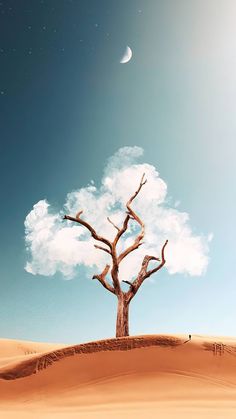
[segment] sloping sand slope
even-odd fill
[[[8,357],[20,355],[26,355],[30,353],[38,353],[55,350],[55,348],[60,348],[66,345],[58,344],[43,343],[37,342],[25,341],[21,341],[10,339],[0,339],[0,359],[3,357]]]
[[[84,419],[117,418],[169,418],[219,418],[223,419],[236,418],[236,340],[223,338],[214,338],[193,336],[191,342],[184,336],[140,336],[92,342],[87,344],[68,347],[48,346],[26,342],[0,341],[0,358],[2,362],[0,366],[0,418],[78,418]],[[17,344],[25,348],[25,355],[19,355]],[[12,355],[12,363],[6,353],[7,344]],[[27,353],[27,348],[38,353]],[[3,359],[7,359],[4,365]]]
[[[0,339],[0,368],[8,364],[12,365],[11,364],[15,361],[26,360],[37,354],[42,354],[48,352],[53,351],[58,348],[62,348],[67,345],[57,344],[44,343],[36,342],[22,341],[7,339]]]

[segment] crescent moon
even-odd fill
[[[122,57],[120,61],[121,65],[122,64],[128,63],[131,60],[132,56],[132,51],[130,47],[128,46],[127,46],[123,56]]]

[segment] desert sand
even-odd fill
[[[0,417],[6,419],[16,418],[23,419],[54,418],[65,419],[79,418],[83,419],[154,418],[192,418],[236,418],[236,339],[220,337],[208,337],[193,335],[190,341],[187,336],[174,336],[150,335],[106,340],[73,346],[48,344],[11,340],[0,340]]]

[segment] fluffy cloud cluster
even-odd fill
[[[98,233],[109,239],[113,238],[117,231],[107,220],[108,215],[116,225],[122,225],[125,214],[125,204],[132,194],[137,190],[143,172],[148,180],[135,200],[132,206],[144,222],[146,227],[145,242],[139,249],[133,252],[123,260],[120,266],[120,278],[128,280],[134,278],[140,268],[143,256],[147,254],[160,256],[161,247],[167,238],[169,242],[166,251],[166,267],[170,274],[181,273],[192,275],[200,275],[205,272],[208,262],[208,244],[212,237],[198,236],[194,235],[190,227],[188,214],[166,205],[167,185],[160,177],[155,167],[146,163],[137,164],[137,159],[142,156],[143,150],[138,147],[123,147],[109,159],[99,188],[95,186],[93,182],[88,186],[69,193],[62,211],[58,213],[54,211],[46,200],[39,200],[25,219],[26,243],[29,259],[25,267],[26,271],[33,274],[50,275],[60,272],[66,277],[70,278],[74,276],[79,265],[83,265],[88,268],[93,268],[94,273],[99,273],[109,261],[109,255],[102,251],[94,248],[94,241],[89,233],[84,227],[69,221],[63,221],[63,215],[66,214],[74,216],[79,210],[83,210],[83,218],[91,224]],[[118,250],[122,250],[132,243],[134,235],[137,234],[137,224],[131,220],[129,228],[120,242]]]

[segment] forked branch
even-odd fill
[[[100,241],[104,243],[105,243],[111,250],[112,246],[111,242],[107,239],[97,234],[94,228],[87,222],[82,219],[81,219],[80,215],[81,215],[83,211],[80,211],[76,216],[76,217],[77,218],[66,215],[65,215],[63,219],[64,219],[76,222],[82,225],[87,228],[90,232],[92,236],[95,240]]]
[[[165,258],[165,248],[168,242],[168,240],[166,240],[162,248],[161,255],[161,262],[157,267],[152,269],[152,270],[147,271],[146,274],[145,279],[153,274],[159,270],[163,267],[166,261]],[[148,264],[147,263],[147,267],[148,269],[148,265],[151,260],[159,260],[160,262],[160,259],[156,258],[152,256],[153,257],[149,257]]]
[[[93,275],[92,279],[98,279],[98,280],[103,286],[104,287],[108,290],[114,294],[115,294],[115,290],[113,286],[109,284],[106,280],[106,276],[109,271],[110,267],[110,265],[106,265],[104,269],[101,274]]]
[[[153,274],[159,270],[164,266],[166,261],[165,258],[165,249],[168,242],[168,240],[166,240],[162,248],[161,253],[161,260],[158,257],[146,255],[143,260],[140,272],[139,272],[137,277],[132,283],[132,285],[130,289],[127,293],[129,302],[132,299],[137,292],[140,287],[145,279],[149,277]],[[154,268],[150,270],[148,270],[148,266],[151,260],[153,260],[160,261],[160,264]]]
[[[143,185],[145,185],[147,181],[147,179],[144,180],[145,176],[145,172],[142,176],[139,186],[137,190],[129,200],[126,205],[127,209],[127,216],[128,218],[127,225],[130,218],[134,220],[140,225],[141,229],[140,233],[138,235],[135,239],[133,244],[123,251],[120,255],[118,259],[118,263],[119,263],[130,253],[135,250],[139,248],[142,244],[141,240],[142,240],[145,234],[145,226],[143,222],[140,218],[131,207],[131,205],[133,201],[137,196],[141,189]]]
[[[118,229],[118,232],[114,240],[113,245],[116,247],[117,244],[122,235],[125,233],[128,227],[128,224],[130,217],[131,216],[127,215],[123,223],[123,225],[121,229]]]
[[[121,281],[131,286],[132,289],[133,287],[133,283],[127,280],[125,280]]]
[[[66,216],[65,214],[64,219],[76,222],[86,227],[90,232],[92,236],[95,240],[100,241],[106,244],[109,248],[109,249],[103,248],[105,247],[95,245],[98,249],[102,250],[110,254],[112,258],[112,265],[111,274],[113,282],[114,288],[117,294],[120,292],[120,284],[118,276],[118,267],[116,251],[114,244],[107,239],[102,236],[98,235],[94,228],[80,217],[83,211],[81,211],[77,213],[76,217]],[[104,284],[104,275],[100,276],[100,282],[106,287]]]
[[[114,228],[118,230],[118,233],[120,231],[119,226],[118,228],[108,216],[107,218],[108,222],[114,226]]]

